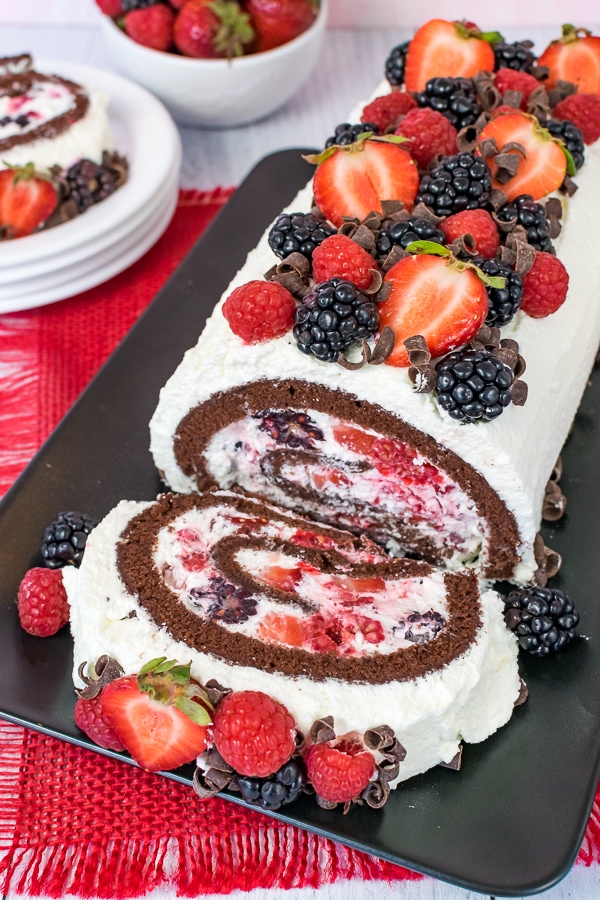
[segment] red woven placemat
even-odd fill
[[[26,729],[0,723],[0,890],[59,897],[67,893],[85,897],[129,898],[169,885],[181,896],[229,892],[234,889],[310,887],[350,878],[398,880],[420,876],[217,798],[201,803],[190,788]],[[182,192],[175,218],[158,244],[126,272],[75,298],[30,311],[0,316],[0,495],[4,493],[225,202],[231,191],[219,190],[210,193]]]

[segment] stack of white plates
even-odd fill
[[[105,281],[130,266],[152,247],[165,230],[171,219],[177,203],[181,148],[179,134],[169,114],[159,101],[143,88],[115,74],[86,66],[41,59],[34,64],[41,72],[58,74],[102,92],[110,98],[108,111],[116,147],[129,161],[129,180],[112,195],[74,219],[58,226],[23,238],[0,242],[0,313],[21,310],[65,299]]]

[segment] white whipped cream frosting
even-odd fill
[[[268,229],[230,284],[209,319],[195,347],[189,350],[163,390],[150,424],[151,450],[156,464],[173,490],[188,493],[197,489],[193,480],[181,471],[174,456],[173,439],[179,423],[189,411],[215,393],[262,379],[301,379],[348,392],[388,410],[451,450],[482,474],[515,517],[521,539],[521,562],[513,576],[516,583],[529,583],[536,568],[532,545],[541,522],[541,509],[545,489],[580,402],[600,342],[600,306],[597,296],[600,279],[600,256],[596,247],[600,216],[600,141],[586,148],[586,162],[574,178],[580,190],[564,203],[563,232],[554,242],[557,254],[569,272],[570,284],[566,301],[556,313],[539,320],[520,312],[502,331],[502,337],[516,339],[527,366],[523,379],[530,387],[525,407],[509,406],[500,417],[489,423],[459,424],[441,410],[431,394],[416,394],[408,378],[407,369],[381,365],[350,371],[331,363],[323,363],[298,351],[291,334],[250,346],[233,334],[222,313],[223,302],[233,289],[253,279],[261,279],[277,260],[268,245]],[[312,187],[310,182],[286,208],[289,212],[311,209]],[[359,121],[362,105],[354,111],[348,121]],[[376,95],[385,93],[389,88],[382,86]]]
[[[137,673],[148,660],[163,656],[191,664],[192,675],[204,683],[212,678],[234,690],[261,690],[283,703],[293,715],[300,731],[306,733],[317,717],[332,715],[337,734],[388,724],[408,752],[396,783],[414,776],[442,762],[451,762],[462,741],[475,743],[484,740],[510,719],[520,689],[515,636],[504,627],[502,599],[493,591],[486,591],[481,597],[481,624],[471,648],[442,669],[409,682],[393,682],[378,685],[349,683],[333,679],[318,682],[307,678],[268,673],[248,666],[232,664],[173,640],[166,627],[157,626],[124,586],[117,571],[116,544],[131,518],[152,504],[122,500],[89,536],[81,568],[67,567],[62,570],[70,607],[70,623],[74,641],[74,683],[83,687],[78,671],[80,664],[94,662],[104,653],[116,658],[127,674]]]

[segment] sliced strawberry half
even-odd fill
[[[102,712],[130,754],[141,767],[151,772],[170,770],[192,761],[207,748],[207,728],[211,724],[213,708],[203,688],[191,678],[189,665],[179,665],[174,661],[162,658],[150,661],[137,675],[124,676],[113,681],[104,688],[101,696]]]
[[[593,36],[589,31],[570,25],[563,25],[563,33],[561,38],[551,43],[538,59],[538,65],[547,67],[550,71],[545,86],[551,89],[561,80],[577,84],[580,93],[591,93],[600,94],[600,37]]]
[[[57,195],[54,187],[50,180],[36,173],[32,163],[24,167],[8,168],[0,171],[0,226],[7,226],[11,228],[15,238],[27,236],[44,223],[57,206]]]
[[[313,178],[313,189],[316,203],[326,217],[339,228],[344,217],[356,217],[362,220],[372,210],[382,212],[381,201],[386,200],[400,200],[406,209],[411,209],[418,189],[419,177],[417,166],[409,154],[392,140],[362,140],[342,148],[335,148],[332,153],[325,151]]]
[[[432,19],[418,30],[410,43],[407,54],[405,68],[405,85],[407,91],[423,91],[428,81],[435,77],[474,77],[480,70],[493,71],[495,66],[494,52],[491,45],[471,23],[450,22],[442,19]]]
[[[395,348],[385,362],[389,365],[401,367],[410,365],[403,341],[415,335],[423,335],[433,358],[439,357],[471,340],[483,324],[488,311],[487,289],[474,272],[468,268],[461,271],[447,264],[444,258],[425,254],[403,258],[388,271],[385,279],[391,286],[391,291],[386,301],[380,305],[381,327],[388,326],[394,331],[396,338]]]
[[[493,138],[500,153],[507,144],[518,143],[523,147],[526,154],[524,158],[518,149],[511,149],[507,151],[520,157],[517,173],[504,184],[497,180],[498,167],[493,156],[486,160],[492,173],[493,187],[503,191],[511,200],[522,194],[529,194],[537,201],[560,187],[567,172],[567,158],[564,151],[547,130],[541,127],[538,121],[533,117],[518,111],[513,114],[502,115],[490,121],[480,134],[480,142]]]

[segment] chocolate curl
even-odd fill
[[[504,192],[499,189],[494,188],[490,193],[490,197],[489,201],[491,206],[494,211],[496,211],[506,204],[508,201],[508,196]]]
[[[567,81],[559,80],[553,88],[547,91],[547,93],[549,104],[553,109],[563,99],[576,93],[578,89],[577,85]]]
[[[332,716],[328,716],[317,720],[314,722],[309,731],[310,740],[314,744],[324,743],[335,739],[334,720]]]
[[[397,739],[393,730],[388,725],[382,725],[377,728],[367,730],[364,734],[364,743],[370,751],[381,755],[384,759],[377,765],[378,779],[382,782],[389,782],[398,777],[400,763],[406,758],[406,750]]]
[[[91,677],[85,674],[87,662],[81,663],[78,669],[78,674],[81,679],[87,686],[83,689],[75,689],[76,694],[83,699],[93,699],[99,695],[105,686],[125,674],[123,669],[115,659],[107,655],[101,655],[94,665],[90,664]]]
[[[433,391],[435,387],[437,379],[437,374],[434,366],[430,365],[431,355],[425,339],[422,335],[416,335],[406,339],[403,343],[406,349],[410,364],[408,372],[409,379],[413,385],[415,393],[429,393]]]
[[[456,141],[459,152],[470,152],[474,150],[478,143],[480,130],[483,130],[478,127],[479,118],[475,124],[465,126],[458,132]],[[487,118],[485,123],[487,125]]]
[[[438,765],[455,771],[459,771],[461,767],[463,747],[461,743],[457,752],[453,758],[447,763],[441,761]]]
[[[493,74],[485,71],[481,71],[474,77],[474,83],[479,102],[484,111],[490,111],[494,109],[502,103],[502,95],[495,83]]]
[[[128,159],[120,154],[116,151],[110,151],[104,150],[102,157],[102,165],[109,170],[116,180],[116,188],[121,187],[127,181],[129,169]]]
[[[371,353],[369,364],[374,365],[383,364],[393,351],[395,344],[395,332],[389,326],[385,326],[382,330],[379,338],[374,348]]]
[[[369,253],[374,254],[376,247],[376,241],[372,230],[363,223],[356,230],[352,236],[352,240]]]
[[[549,480],[546,486],[542,507],[542,520],[550,522],[558,521],[564,514],[566,507],[567,500],[556,481]]]
[[[398,245],[395,245],[389,253],[381,265],[381,269],[385,272],[389,271],[396,263],[410,255],[405,249]]]
[[[388,783],[384,781],[376,781],[374,782],[369,782],[361,794],[360,799],[366,803],[370,808],[379,809],[383,807],[387,801],[390,793],[390,788]]]
[[[358,361],[351,361],[347,359],[343,353],[339,353],[337,360],[338,365],[348,370],[353,371],[361,369],[371,361],[371,349],[364,338],[360,343],[361,349],[361,359]]]
[[[327,810],[331,810],[336,808],[338,804],[334,801],[330,801],[323,798],[318,794],[315,794],[316,801],[320,807]],[[348,809],[344,808],[344,813],[346,813]]]
[[[498,327],[494,327],[484,324],[474,338],[472,344],[475,349],[484,349],[491,352],[500,347],[500,330]]]
[[[539,81],[542,81],[548,78],[550,74],[550,69],[546,66],[534,65],[531,70],[531,74]]]
[[[558,553],[545,546],[542,536],[538,532],[534,542],[534,555],[538,568],[535,574],[534,579],[535,583],[541,586],[545,586],[550,578],[557,574],[561,567],[562,559]]]
[[[523,96],[522,92],[514,90],[507,90],[503,96],[503,104],[511,107],[515,109],[520,109],[520,107]]]
[[[547,92],[543,85],[541,85],[533,90],[528,99],[527,104],[527,112],[531,115],[535,116],[542,125],[545,125],[550,115],[550,104]]]
[[[478,148],[481,155],[484,159],[491,157],[495,157],[499,152],[495,138],[488,138],[480,143]]]
[[[571,197],[575,194],[578,189],[578,186],[572,179],[569,175],[565,175],[563,182],[559,189],[561,193],[565,194],[569,197]]]
[[[550,480],[558,482],[562,478],[563,468],[562,457],[559,455],[556,462],[552,472],[550,476]]]
[[[499,183],[504,185],[516,175],[522,158],[525,159],[527,154],[525,149],[519,142],[508,142],[495,157],[495,162],[498,166],[496,174],[496,179]]]
[[[304,255],[298,252],[293,252],[286,257],[279,263],[271,268],[264,276],[267,281],[271,281],[279,283],[291,293],[295,298],[302,299],[310,289],[308,284],[310,272],[310,264]]]
[[[544,205],[545,215],[549,223],[549,232],[552,239],[556,238],[560,234],[562,227],[561,219],[563,214],[563,206],[560,200],[553,196],[552,198],[548,199]]]
[[[477,251],[474,237],[470,234],[467,233],[454,239],[451,244],[447,245],[447,248],[456,258],[461,254],[469,256],[473,256],[477,255]]]
[[[394,200],[381,200],[381,206],[383,213],[386,218],[391,217],[392,215],[401,211],[404,209],[404,205],[402,201]]]
[[[208,753],[207,758],[208,769],[204,771],[197,766],[193,776],[192,785],[197,795],[202,799],[206,799],[210,798],[231,783],[236,774],[234,769],[225,762],[216,749],[212,748]]]
[[[516,226],[507,236],[505,244],[500,249],[500,260],[514,268],[517,274],[523,277],[528,273],[534,264],[536,253],[535,249],[527,242],[526,234],[522,226]]]
[[[389,282],[382,281],[381,285],[378,291],[372,295],[372,298],[375,302],[380,303],[385,302],[388,298],[389,294],[391,293],[392,287],[391,283]]]
[[[211,678],[204,687],[204,688],[211,704],[212,704],[215,708],[226,695],[232,692],[232,689],[224,687],[215,680]]]
[[[520,686],[519,693],[514,703],[515,708],[524,704],[528,697],[528,689],[526,684],[522,678],[520,680]]]
[[[413,209],[412,216],[424,218],[437,225],[446,217],[436,215],[432,210],[420,201]]]

